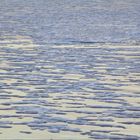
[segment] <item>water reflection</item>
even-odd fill
[[[16,138],[20,137],[25,138],[30,138],[67,139],[67,138],[76,139],[136,139],[140,138],[140,131],[139,127],[140,123],[140,102],[139,98],[140,74],[140,46],[130,46],[84,45],[44,45],[42,46],[34,44],[31,38],[22,36],[6,36],[0,38],[0,138]]]

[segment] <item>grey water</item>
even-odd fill
[[[73,139],[123,139],[136,140],[140,139],[140,53],[139,36],[140,30],[139,26],[140,2],[137,0],[118,1],[104,0],[106,1],[78,0],[73,1],[43,0],[22,0],[5,0],[0,2],[0,139]]]

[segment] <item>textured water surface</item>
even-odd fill
[[[42,45],[38,45],[34,43],[31,37],[25,36],[10,36],[0,36],[0,139],[16,138],[47,139],[98,139],[123,139],[135,140],[140,139],[140,46],[133,46],[89,45]]]
[[[102,43],[106,42],[117,43],[140,43],[140,0],[0,0],[0,35],[7,34],[32,36],[36,42],[41,43],[83,43],[87,42],[92,43],[102,42]]]
[[[140,0],[0,0],[0,139],[39,139],[61,139],[65,140],[69,139],[76,140],[100,139],[123,140],[136,140],[140,139],[140,23]]]

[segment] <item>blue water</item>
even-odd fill
[[[19,138],[28,139],[71,139],[75,140],[90,139],[109,139],[136,140],[140,139],[140,93],[140,37],[140,0],[46,0],[0,0],[0,139],[15,139]]]
[[[140,1],[138,0],[93,0],[11,0],[0,0],[0,35],[7,34],[18,34],[28,36],[30,36],[39,43],[60,43],[58,44],[65,43],[95,43],[99,42],[102,43],[106,42],[117,43],[130,43],[128,42],[137,43],[140,41]]]

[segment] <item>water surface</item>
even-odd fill
[[[18,138],[29,139],[91,139],[128,139],[135,140],[140,139],[140,81],[140,46],[102,45],[83,44],[75,45],[37,45],[31,37],[18,35],[14,36],[0,36],[0,139],[14,139]]]

